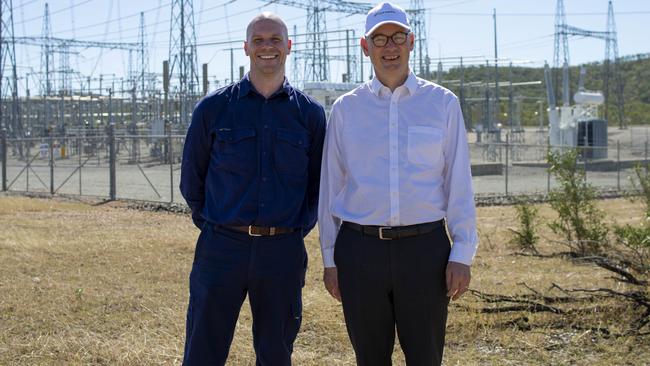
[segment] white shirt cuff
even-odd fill
[[[473,261],[477,246],[476,244],[458,242],[453,244],[450,252],[449,261],[457,262],[471,266]]]
[[[327,249],[322,249],[321,251],[322,253],[324,266],[325,268],[336,267],[334,260],[334,248],[329,248]]]

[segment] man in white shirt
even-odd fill
[[[334,103],[327,129],[321,176],[319,223],[321,246],[325,268],[324,283],[331,295],[342,302],[348,333],[354,348],[358,365],[390,365],[396,329],[408,365],[441,364],[449,299],[457,300],[469,287],[470,268],[478,243],[468,148],[462,113],[456,96],[445,88],[417,77],[410,71],[408,61],[415,39],[403,9],[390,3],[383,3],[370,10],[366,19],[366,34],[361,40],[362,52],[371,59],[376,74],[373,79],[341,97]],[[445,226],[454,240],[451,245]]]

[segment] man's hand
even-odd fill
[[[461,297],[468,289],[471,278],[470,267],[467,265],[457,262],[449,261],[447,266],[446,273],[447,296],[454,300],[454,301]]]
[[[326,269],[325,267],[323,277],[324,284],[329,294],[340,302],[341,301],[341,297],[339,289],[338,282],[337,267],[331,267]]]

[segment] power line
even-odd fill
[[[78,7],[95,0],[86,0],[79,3],[72,5],[74,6],[69,6],[65,8],[60,9],[56,11],[50,12],[50,15],[61,13],[65,11],[69,10],[73,7]],[[31,22],[35,20],[42,20],[44,16],[38,16],[26,20],[22,20],[19,24]]]

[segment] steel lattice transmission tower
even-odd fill
[[[411,30],[415,34],[416,38],[414,49],[411,58],[411,68],[416,75],[428,79],[430,78],[429,61],[428,49],[426,37],[426,21],[425,23],[426,13],[423,4],[423,0],[411,0],[410,7],[412,8],[407,10],[410,20]]]
[[[305,64],[304,76],[305,80],[320,81],[324,81],[328,80],[329,74],[329,65],[327,52],[326,25],[326,17],[324,9],[320,7],[319,0],[310,0],[307,9],[307,47],[310,47],[307,52],[307,58]]]
[[[615,92],[618,112],[619,128],[626,128],[627,124],[625,120],[624,105],[624,88],[619,60],[617,34],[612,1],[610,0],[608,6],[607,26],[606,31],[609,36],[606,39],[606,45],[604,65],[604,86],[605,108],[605,118],[607,118],[609,111],[609,107],[608,102],[610,94],[610,79],[613,74],[615,81]]]
[[[181,121],[189,115],[185,100],[189,97],[197,95],[199,84],[195,26],[192,0],[172,0],[171,23],[170,29],[169,70],[169,75],[170,81],[177,78],[178,82],[178,92],[181,102]]]
[[[567,23],[563,0],[558,0],[556,5],[554,43],[554,59],[553,66],[555,71],[554,76],[554,80],[556,99],[559,99],[559,90],[560,86],[559,79],[560,67],[564,68],[568,74],[569,58],[568,34],[563,30]],[[568,94],[565,98],[565,105],[569,104]],[[566,74],[564,79],[568,84],[568,76]]]
[[[616,103],[618,111],[617,117],[620,129],[626,127],[624,112],[623,84],[618,56],[618,47],[616,27],[615,25],[613,8],[611,0],[609,1],[609,5],[606,31],[591,31],[572,26],[567,24],[563,0],[558,0],[557,3],[555,19],[555,32],[554,67],[556,71],[555,78],[555,85],[558,85],[560,61],[562,58],[563,76],[562,91],[563,103],[566,107],[569,105],[570,98],[569,93],[569,55],[568,36],[579,36],[600,39],[605,41],[605,56],[603,69],[604,91],[605,99],[604,117],[607,121],[609,117],[609,109],[608,105],[610,100],[609,86],[611,78],[613,74],[616,84]],[[612,61],[614,65],[611,67]]]
[[[22,125],[18,111],[17,97],[18,91],[14,30],[13,11],[12,0],[0,0],[0,104],[0,129],[8,127],[10,136],[19,137],[23,137],[23,132]],[[4,95],[11,93],[11,114],[8,119],[3,112],[3,101]],[[8,82],[7,88],[3,84],[6,79]],[[9,67],[9,76],[7,72]],[[9,119],[9,123],[5,122]]]
[[[52,35],[49,8],[49,4],[45,2],[45,5],[41,35],[43,42],[41,48],[41,75],[43,82],[41,85],[41,95],[50,96],[52,91],[52,84],[50,77],[54,68],[54,59],[53,44],[51,40],[51,33]]]
[[[148,49],[146,41],[145,25],[144,18],[144,12],[140,12],[140,20],[138,38],[138,43],[139,47],[137,61],[136,71],[132,77],[134,80],[134,87],[140,87],[140,94],[143,99],[146,95],[145,80],[148,69],[148,57],[149,59]]]

